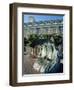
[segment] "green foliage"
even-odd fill
[[[63,44],[63,37],[59,35],[60,36],[54,36],[54,39],[55,43],[54,41],[56,47],[57,46],[60,44]]]
[[[26,46],[29,42],[24,36],[24,46]]]
[[[52,38],[50,37],[53,37],[55,46],[58,46],[59,44],[63,44],[63,36],[61,35],[57,35],[55,34],[51,35],[43,34],[39,35],[35,34],[31,34],[28,39],[24,38],[24,45],[27,46],[25,45],[30,45],[31,46],[33,42],[34,44],[34,40],[35,42],[41,39],[44,39],[51,41],[50,39]]]

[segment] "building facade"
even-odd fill
[[[35,17],[30,16],[29,21],[28,23],[24,23],[24,37],[28,38],[31,34],[35,34],[39,35],[46,34],[50,35],[53,34],[62,34],[63,32],[63,20],[54,20],[42,21],[36,22],[34,18]]]

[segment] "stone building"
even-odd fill
[[[56,20],[52,20],[42,21],[36,22],[35,18],[31,16],[29,18],[29,22],[28,23],[24,23],[24,37],[28,38],[31,34],[35,34],[39,35],[46,34],[50,35],[51,34],[62,34],[63,30],[63,20],[58,20],[60,19]]]

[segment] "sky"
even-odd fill
[[[63,15],[43,15],[31,14],[24,14],[24,23],[30,22],[29,21],[29,16],[33,16],[34,17],[36,22],[40,21],[51,20],[63,19]]]

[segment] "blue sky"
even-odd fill
[[[39,21],[52,20],[63,19],[63,15],[39,15],[35,14],[37,15],[33,14],[24,14],[24,23],[30,22],[29,21],[29,16],[33,16],[35,19],[35,21]]]

